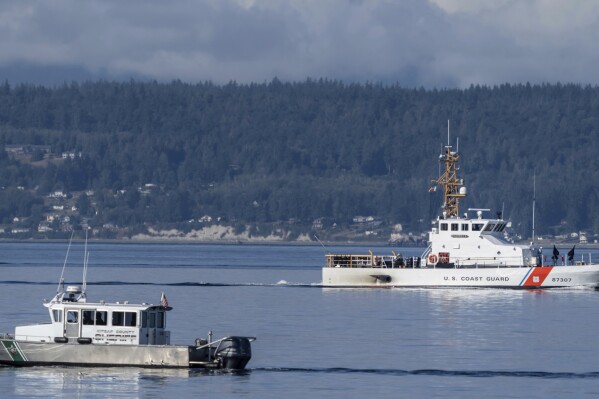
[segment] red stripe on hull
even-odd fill
[[[542,285],[545,280],[552,270],[554,266],[550,266],[546,267],[535,267],[526,280],[522,286],[527,287],[538,287]]]

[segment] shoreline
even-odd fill
[[[90,238],[87,243],[114,244],[122,245],[131,244],[141,244],[146,245],[150,244],[163,245],[173,244],[180,245],[202,245],[237,246],[249,245],[258,246],[323,246],[317,241],[307,241],[303,240],[295,241],[271,240],[258,239],[254,240],[193,240],[181,238],[148,238],[138,239],[122,238],[120,239]],[[391,243],[383,241],[322,241],[322,244],[330,246],[344,247],[361,246],[411,248],[425,248],[426,244],[421,245],[396,243]],[[594,249],[599,249],[599,243],[589,243],[585,244],[562,242],[557,241],[555,242],[548,242],[544,245],[535,244],[549,250],[554,245],[560,248],[569,248],[575,245],[577,250]],[[49,243],[68,243],[70,239],[62,239],[58,238],[48,239],[35,238],[19,239],[0,238],[0,243],[34,243],[38,244]],[[77,238],[72,241],[80,244],[86,241],[84,239]],[[522,245],[527,245],[527,242],[516,243]]]
[[[136,244],[146,244],[166,245],[170,244],[183,245],[211,245],[234,246],[252,245],[255,246],[322,246],[316,241],[307,241],[255,240],[244,241],[220,240],[195,240],[171,238],[141,239],[93,239],[89,238],[87,243],[115,244],[119,245]],[[347,242],[323,241],[323,244],[333,246],[349,246],[398,247],[408,247],[421,248],[413,244],[403,246],[401,245],[392,245],[386,242]],[[48,239],[30,238],[28,239],[0,239],[0,243],[34,243],[38,244],[49,243],[68,243],[70,239]],[[72,242],[79,243],[84,243],[86,239],[74,238]]]

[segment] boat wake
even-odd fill
[[[565,372],[525,371],[467,370],[450,370],[428,369],[413,370],[391,369],[364,369],[342,368],[283,368],[256,368],[245,371],[258,372],[285,372],[308,373],[354,374],[370,374],[377,375],[410,376],[418,375],[429,376],[460,377],[478,377],[482,378],[499,377],[531,378],[554,379],[576,379],[599,378],[599,372],[589,372],[583,373]]]

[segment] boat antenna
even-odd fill
[[[72,230],[67,251],[63,265],[59,282],[57,289],[57,295],[61,290],[61,286],[64,291],[64,273],[68,259],[73,238],[74,232],[74,230]]]
[[[448,144],[439,158],[440,164],[444,163],[444,172],[439,174],[439,178],[435,180],[432,180],[432,183],[442,186],[444,192],[443,213],[445,218],[458,217],[459,213],[459,201],[466,196],[465,190],[460,190],[463,186],[463,179],[459,178],[457,173],[459,169],[458,165],[459,155],[457,151],[452,151],[452,147],[449,143],[449,119],[448,122]]]
[[[86,278],[89,259],[89,254],[87,249],[88,237],[88,230],[86,227],[85,236],[84,259],[83,277],[82,286],[82,294],[85,294],[86,290]]]
[[[438,167],[438,176],[441,176],[441,162],[439,162]],[[443,146],[441,143],[440,150],[440,154],[443,154],[444,151]]]
[[[537,169],[535,168],[533,172],[532,179],[532,244],[534,244],[535,240],[535,204],[537,201]]]
[[[330,253],[330,252],[321,241],[317,236],[318,235],[314,234],[315,239],[318,241],[325,251],[325,253]]]

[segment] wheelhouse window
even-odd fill
[[[137,326],[137,312],[124,312],[118,311],[120,312],[112,312],[112,326]]]
[[[77,311],[72,311],[72,310],[67,312],[67,318],[66,316],[67,323],[69,323],[73,324],[78,323],[79,316],[79,312]]]
[[[457,223],[452,223],[451,226],[451,231],[458,231],[459,229],[459,224]]]
[[[107,311],[85,310],[82,313],[83,325],[98,325],[105,326],[107,323]]]
[[[62,315],[63,313],[61,309],[53,309],[52,312],[54,322],[62,322]]]
[[[145,311],[143,311],[141,315],[142,327],[143,328],[147,328],[148,322],[148,313]]]
[[[133,326],[133,327],[137,325],[137,313],[135,312],[125,312],[125,326]]]
[[[156,326],[156,313],[152,312],[149,313],[150,318],[149,323],[149,328],[155,328]]]
[[[123,326],[124,324],[124,312],[114,312],[113,310],[112,315],[112,326]]]
[[[484,225],[484,224],[477,223],[473,223],[472,226],[472,231],[481,231]]]
[[[462,231],[469,231],[469,224],[465,224],[467,223],[463,224],[462,225]]]
[[[95,313],[95,311],[91,310],[85,310],[82,312],[83,320],[83,325],[94,325]]]
[[[108,319],[107,315],[107,311],[96,311],[95,314],[95,324],[98,325],[104,326],[107,325],[107,319]]]
[[[448,229],[448,224],[446,223],[441,223],[440,226],[440,230],[443,231],[447,231]]]
[[[157,323],[156,327],[159,328],[164,328],[164,316],[165,316],[164,312],[158,312],[157,315]]]
[[[496,224],[490,223],[485,227],[484,231],[493,231],[494,227],[496,226],[494,225]]]

